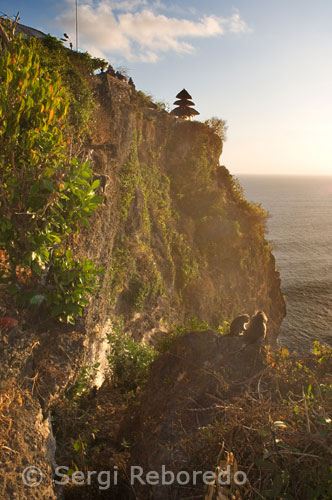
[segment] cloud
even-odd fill
[[[146,0],[81,0],[79,7],[79,48],[85,50],[96,56],[106,58],[110,55],[117,55],[130,61],[156,62],[166,52],[171,51],[181,54],[188,54],[194,51],[194,47],[190,40],[196,38],[205,38],[219,36],[229,33],[245,33],[250,31],[246,23],[242,20],[238,11],[228,18],[219,17],[212,15],[204,16],[195,20],[178,17],[157,13],[166,6],[159,0],[150,3]],[[75,14],[72,4],[67,1],[66,10],[56,19],[62,28],[74,38]]]
[[[252,29],[248,27],[248,26],[245,21],[242,20],[240,16],[239,12],[236,8],[234,13],[229,20],[229,31],[232,33],[252,33]]]

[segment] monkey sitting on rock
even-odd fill
[[[266,338],[266,330],[267,332],[266,324],[268,319],[264,311],[257,311],[251,319],[248,327],[244,330],[243,339],[247,345],[256,343],[258,341]]]
[[[230,331],[229,336],[239,336],[245,329],[245,325],[249,323],[251,317],[247,314],[243,314],[238,316],[232,321],[232,322],[230,326]]]

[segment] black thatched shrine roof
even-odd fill
[[[192,99],[192,96],[185,90],[187,89],[184,89],[176,95],[176,98],[181,99]]]
[[[172,110],[171,113],[173,115],[182,118],[186,118],[190,119],[193,115],[199,115],[200,113],[192,107],[196,104],[189,99],[193,99],[188,92],[184,89],[176,95],[177,99],[174,103],[177,107]]]
[[[189,107],[177,107],[172,110],[170,114],[180,117],[188,117],[201,114],[198,111],[193,108]]]
[[[181,100],[178,100],[173,103],[174,105],[183,106],[193,106],[196,104],[192,101],[184,99],[179,99]]]

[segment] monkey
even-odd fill
[[[258,341],[266,338],[266,324],[268,320],[267,316],[265,315],[264,311],[257,311],[250,321],[248,328],[244,332],[243,338],[244,342],[248,345],[253,344]]]
[[[229,336],[237,336],[242,332],[245,330],[245,325],[246,323],[247,325],[250,320],[250,316],[248,314],[244,314],[236,317],[232,322],[230,326],[230,331]]]

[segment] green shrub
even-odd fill
[[[221,335],[226,335],[230,333],[230,322],[225,320],[218,326],[218,330]]]
[[[108,64],[105,60],[91,57],[87,52],[83,53],[70,50],[64,47],[62,43],[52,36],[49,35],[45,38],[37,41],[37,45],[41,66],[46,69],[52,78],[60,76],[64,87],[70,98],[69,100],[68,117],[66,125],[68,134],[76,139],[80,136],[88,131],[89,126],[95,105],[93,90],[90,81],[94,71],[105,68]]]
[[[68,237],[79,230],[81,224],[88,225],[88,218],[96,209],[103,198],[94,193],[100,181],[93,181],[93,174],[88,164],[80,162],[77,158],[68,159],[66,142],[63,137],[69,98],[59,76],[52,76],[41,66],[37,42],[33,40],[26,43],[17,37],[0,58],[0,179],[0,237],[1,253],[0,281],[7,284],[9,288],[21,301],[25,297],[32,304],[39,304],[44,298],[51,308],[52,314],[72,323],[76,314],[81,315],[83,306],[87,303],[86,297],[95,287],[100,270],[87,260],[75,262],[68,246]],[[68,280],[69,276],[74,279],[70,285]]]
[[[80,397],[83,394],[87,392],[91,389],[91,385],[94,379],[101,363],[97,362],[91,366],[85,365],[81,370],[74,384],[66,394],[67,398],[74,401]]]
[[[109,365],[115,385],[121,388],[124,393],[134,391],[143,386],[147,379],[150,365],[157,355],[156,350],[147,345],[144,345],[134,340],[129,334],[125,332],[122,317],[121,320],[112,320],[112,330],[107,336],[107,340],[110,345],[111,352],[108,357]]]
[[[48,274],[48,283],[56,285],[49,290],[46,296],[51,308],[52,317],[58,317],[60,321],[64,321],[73,324],[75,316],[82,316],[83,309],[88,303],[87,294],[93,294],[98,283],[98,276],[103,272],[102,268],[96,269],[94,263],[85,258],[80,262],[73,260],[71,251],[68,250],[63,254],[56,252],[56,256]]]
[[[214,116],[204,122],[204,123],[210,127],[213,131],[222,141],[226,141],[226,134],[228,127],[226,124],[227,123],[226,121]]]

